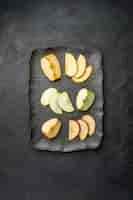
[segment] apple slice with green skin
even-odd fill
[[[86,101],[87,101],[88,97],[88,90],[89,89],[84,88],[80,89],[77,95],[76,100],[76,105],[77,109],[81,110],[83,106],[84,106]]]
[[[75,78],[79,78],[84,74],[86,67],[86,59],[84,55],[80,54],[77,60],[77,64],[78,68],[76,75],[74,76]]]
[[[60,130],[61,126],[61,121],[57,118],[53,118],[49,120],[48,120],[42,124],[41,131],[42,135],[43,135],[49,139],[51,139],[55,138],[58,134]]]
[[[74,120],[69,120],[69,129],[68,140],[71,141],[75,139],[79,134],[80,128],[78,122]]]
[[[86,122],[82,120],[77,120],[80,126],[80,130],[79,135],[81,141],[82,139],[82,141],[86,139],[88,134],[89,128],[88,130],[88,126]]]
[[[86,122],[89,128],[88,134],[90,135],[88,136],[91,136],[95,133],[96,125],[95,119],[90,115],[87,114],[87,115],[82,116],[82,120]]]
[[[50,53],[52,54],[48,54],[46,57],[46,59],[50,62],[52,70],[55,72],[55,76],[56,80],[61,78],[61,67],[59,61],[56,56],[57,55]]]
[[[66,54],[65,52],[65,74],[69,77],[70,77],[74,76],[77,72],[78,66],[77,68],[77,63],[75,58],[72,54],[67,52]]]
[[[62,110],[59,105],[59,100],[58,102],[60,93],[55,93],[52,95],[51,96],[50,100],[49,105],[52,111],[57,114],[62,114],[63,113]]]
[[[40,62],[41,66],[41,69],[44,75],[51,81],[57,80],[56,79],[55,72],[53,70],[50,63],[46,58],[45,56],[43,57],[42,57]]]
[[[72,80],[76,83],[82,83],[86,81],[91,75],[93,71],[93,69],[92,65],[88,65],[90,66],[86,67],[85,71],[81,77],[77,78],[76,77],[72,77]]]
[[[81,109],[83,111],[87,111],[93,104],[95,100],[95,93],[90,90],[88,90],[88,97],[83,106]]]
[[[49,88],[45,90],[44,91],[41,96],[40,101],[41,105],[45,106],[49,105],[50,100],[52,95],[58,93],[57,89],[55,88]]]
[[[78,110],[86,111],[87,110],[91,107],[95,99],[95,95],[93,91],[92,93],[92,91],[87,89],[88,88],[82,88],[78,93],[76,99],[76,106]]]
[[[59,100],[58,98],[59,105],[62,110],[66,112],[73,112],[74,111],[74,107],[73,106],[70,98],[67,92],[63,91],[65,92],[60,93],[59,96]]]

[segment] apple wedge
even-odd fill
[[[45,56],[43,57],[42,57],[40,62],[41,66],[41,69],[44,75],[51,81],[57,80],[56,79],[55,72],[53,70],[50,63],[46,58]]]
[[[55,54],[48,54],[46,57],[46,59],[50,62],[51,66],[52,69],[55,74],[55,78],[56,80],[61,78],[61,67],[59,61],[56,56]]]
[[[63,111],[68,112],[73,112],[74,111],[74,107],[73,106],[70,98],[67,92],[63,92],[59,94],[59,100],[58,98],[59,105]]]
[[[80,140],[85,140],[87,137],[88,133],[89,129],[88,131],[88,126],[86,122],[82,120],[77,120],[80,126],[80,130],[79,134]]]
[[[44,91],[41,96],[40,101],[41,105],[45,106],[44,107],[48,105],[49,105],[50,100],[52,95],[56,93],[58,93],[56,88],[49,88],[45,90]]]
[[[76,106],[78,110],[82,110],[83,107],[88,99],[88,89],[87,88],[83,88],[81,89],[80,89],[77,95],[76,100]]]
[[[58,102],[59,98],[59,95],[61,94],[57,93],[55,93],[52,95],[51,96],[50,100],[49,105],[52,111],[57,114],[62,114],[63,113],[62,110],[59,105],[59,100]]]
[[[88,136],[91,136],[95,133],[96,125],[95,119],[90,115],[87,114],[87,115],[82,116],[82,120],[86,122],[89,128],[88,134],[90,135]]]
[[[65,52],[65,73],[68,77],[72,77],[73,76],[77,73],[77,67],[78,69],[77,64],[77,63],[75,58],[72,54],[67,52],[66,54]]]
[[[79,78],[73,77],[72,76],[72,80],[76,83],[82,83],[86,81],[91,75],[93,71],[93,69],[92,65],[89,65],[85,70],[84,74]]]
[[[78,69],[76,75],[73,77],[78,78],[79,78],[84,74],[86,67],[86,59],[84,55],[80,54],[77,60],[77,65]]]
[[[57,118],[53,118],[47,121],[42,124],[41,131],[42,135],[43,135],[49,139],[51,139],[55,138],[58,134],[60,130],[61,126],[61,121]]]
[[[95,93],[90,90],[87,89],[87,88],[84,88],[80,89],[77,95],[76,100],[76,106],[78,110],[85,111],[89,109],[92,105],[95,99]]]
[[[80,128],[78,122],[74,120],[69,120],[69,129],[68,140],[71,141],[75,139],[79,134]]]
[[[88,97],[84,103],[83,107],[80,109],[83,111],[87,111],[93,104],[95,100],[95,93],[93,91],[89,90],[88,91]]]

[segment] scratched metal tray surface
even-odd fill
[[[58,151],[65,152],[69,152],[82,150],[89,149],[95,149],[99,147],[102,141],[103,135],[103,105],[104,101],[103,96],[103,74],[102,57],[100,51],[92,47],[84,48],[61,47],[54,47],[50,48],[39,49],[33,50],[30,61],[30,82],[29,80],[30,88],[29,92],[30,108],[30,115],[31,137],[31,143],[33,147],[38,150]],[[96,99],[92,107],[88,111],[84,112],[75,110],[73,113],[67,113],[65,112],[61,115],[57,115],[51,111],[49,107],[43,108],[40,104],[40,97],[43,91],[50,87],[54,87],[61,91],[66,90],[69,94],[72,100],[73,105],[75,105],[76,94],[81,88],[85,87],[90,89],[94,91],[96,95]],[[77,57],[81,52],[86,56],[88,62],[93,65],[94,71],[91,77],[86,81],[84,83],[78,84],[72,82],[71,79],[67,78],[64,73],[64,58],[65,52],[71,52]],[[95,118],[96,122],[96,131],[94,135],[90,137],[83,141],[80,141],[79,138],[72,141],[68,141],[68,119],[78,119],[82,116],[87,113],[91,114]],[[62,75],[61,79],[57,81],[51,82],[44,76],[40,68],[40,61],[41,57],[50,52],[55,53],[57,56],[61,64]],[[62,122],[62,127],[58,136],[54,140],[49,140],[41,135],[41,131],[40,131],[42,123],[47,120],[54,117],[58,117]]]

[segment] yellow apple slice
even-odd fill
[[[86,122],[82,120],[77,120],[80,126],[80,130],[79,134],[80,140],[85,140],[87,138],[88,132],[88,126]]]
[[[96,125],[95,119],[90,115],[87,114],[87,115],[82,116],[82,120],[86,122],[89,128],[88,134],[90,135],[88,136],[91,136],[95,133]]]
[[[61,121],[57,118],[53,118],[43,123],[41,129],[42,135],[43,135],[49,139],[51,139],[55,138],[58,134],[60,130],[61,126]]]
[[[43,73],[50,81],[54,81],[56,78],[55,79],[55,74],[52,68],[51,69],[51,65],[49,61],[44,57],[42,57],[40,62],[42,71]]]
[[[69,77],[70,77],[74,76],[77,72],[77,63],[75,57],[70,53],[65,53],[65,74]]]
[[[79,124],[76,122],[78,121],[73,120],[69,120],[69,131],[68,140],[71,141],[75,139],[79,134],[79,129],[80,131]]]
[[[46,59],[50,62],[52,70],[53,70],[55,74],[56,80],[61,78],[61,67],[59,61],[56,56],[55,54],[48,54],[46,57]]]
[[[85,81],[91,76],[93,69],[92,65],[89,65],[86,69],[83,75],[79,78],[72,77],[72,80],[76,83],[81,83]]]
[[[86,59],[84,55],[80,54],[77,60],[78,71],[77,72],[75,76],[73,77],[78,78],[79,78],[84,74],[86,67]]]

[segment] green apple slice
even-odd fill
[[[80,89],[77,95],[76,100],[76,105],[77,109],[81,110],[81,109],[85,104],[86,99],[87,101],[88,95],[88,89],[84,88]]]
[[[40,101],[41,105],[45,106],[49,105],[50,100],[52,95],[58,93],[56,88],[49,88],[45,90],[44,91],[41,96]]]
[[[63,111],[68,112],[73,112],[74,111],[74,107],[73,106],[70,98],[67,92],[63,92],[61,93],[60,93],[58,102],[59,104],[59,105]]]
[[[53,93],[55,94],[51,95],[49,105],[52,111],[57,114],[62,114],[63,113],[61,107],[59,105],[59,97],[60,93]]]
[[[86,89],[88,88],[82,88],[78,93],[76,100],[76,106],[78,110],[80,110],[85,111],[89,109],[93,103],[95,98],[95,96],[94,92],[91,92],[93,91]]]
[[[95,93],[90,90],[88,90],[88,97],[86,101],[85,102],[84,106],[82,107],[82,111],[86,111],[87,110],[91,107],[94,102],[95,98]]]

